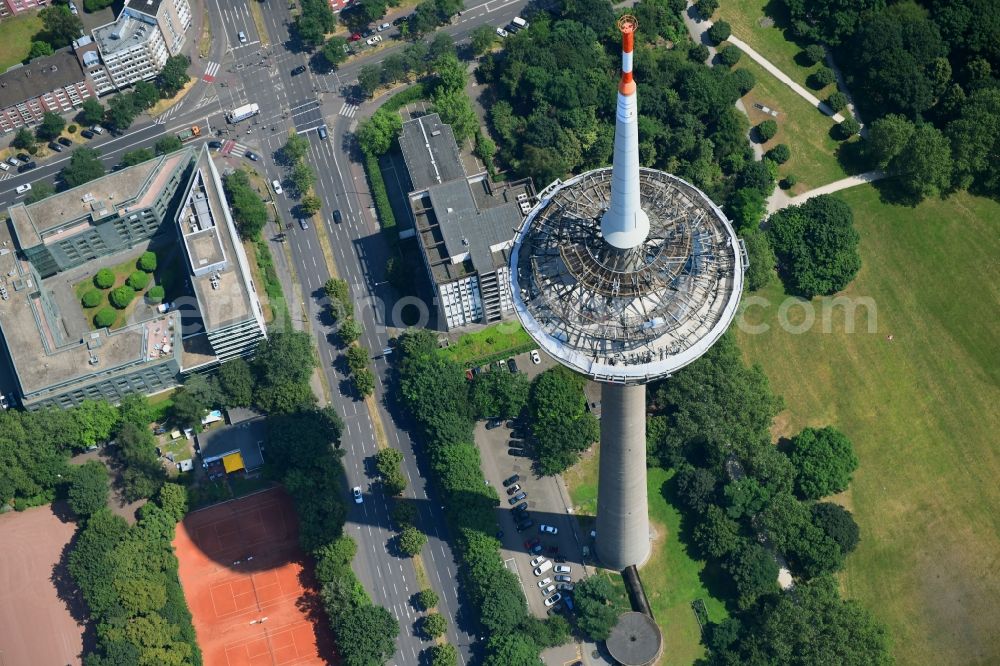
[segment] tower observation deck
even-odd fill
[[[650,550],[646,496],[645,383],[671,374],[701,356],[725,332],[736,313],[743,286],[744,256],[732,225],[718,207],[699,189],[672,174],[639,167],[636,86],[632,76],[632,46],[637,24],[633,16],[619,18],[623,44],[622,72],[618,95],[613,167],[596,169],[547,186],[517,232],[509,266],[515,311],[528,333],[557,361],[602,383],[602,411],[596,552],[604,565],[618,570],[645,562]]]

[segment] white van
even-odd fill
[[[534,569],[534,575],[537,577],[552,569],[553,565],[552,560],[547,560]]]
[[[529,27],[529,24],[523,18],[519,17],[514,17],[511,22],[511,24],[515,30],[525,29]]]

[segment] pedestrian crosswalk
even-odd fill
[[[234,140],[230,139],[224,142],[220,153],[224,156],[243,157],[250,148]]]
[[[348,103],[344,103],[342,107],[339,112],[339,115],[344,116],[349,118],[354,116],[357,113],[359,106]]]
[[[211,61],[207,63],[204,75],[202,77],[204,81],[209,82],[213,82],[221,66],[219,63],[213,62]]]
[[[173,115],[179,111],[181,107],[181,102],[168,109],[163,113],[155,119],[154,123],[158,125],[162,125],[166,123]]]

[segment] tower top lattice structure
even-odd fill
[[[511,284],[516,313],[529,334],[553,357],[573,369],[600,381],[633,384],[666,376],[700,357],[725,331],[735,316],[743,286],[744,256],[735,231],[721,210],[697,187],[671,174],[639,166],[636,84],[632,72],[632,49],[637,20],[628,14],[618,20],[623,42],[621,78],[618,92],[613,167],[592,170],[563,181],[555,181],[540,193],[538,202],[518,229],[511,257]]]

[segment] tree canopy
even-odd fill
[[[232,208],[234,218],[241,237],[245,239],[256,239],[268,220],[267,208],[260,196],[252,186],[246,172],[238,169],[227,174],[222,178],[225,192]]]
[[[586,408],[586,400],[582,390],[586,380],[562,366],[557,366],[537,376],[532,382],[529,401],[532,433],[535,437],[539,468],[543,474],[550,475],[560,473],[576,462],[580,453],[599,439],[599,427],[596,419]]]
[[[518,417],[527,403],[530,385],[524,373],[512,373],[505,371],[480,372],[473,380],[471,392],[471,399],[477,418],[483,419],[496,417],[507,419]]]
[[[70,477],[70,482],[67,494],[68,503],[73,512],[83,518],[87,518],[107,505],[107,501],[109,486],[109,474],[103,462],[91,460],[78,467],[73,468]]]
[[[104,176],[106,172],[104,165],[100,159],[100,154],[97,150],[86,147],[79,147],[74,150],[68,164],[61,170],[61,179],[70,187],[75,187]]]
[[[845,490],[849,485],[852,473],[857,469],[859,463],[849,439],[832,425],[820,429],[806,428],[789,441],[789,457],[796,470],[796,491],[805,499],[819,499]]]

